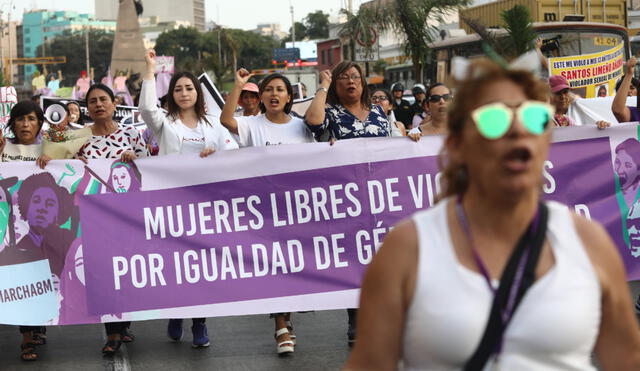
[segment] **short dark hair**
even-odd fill
[[[18,206],[21,214],[26,220],[29,207],[33,193],[40,188],[50,188],[55,194],[58,200],[58,214],[56,219],[58,226],[65,224],[72,214],[73,209],[75,206],[73,196],[70,195],[67,189],[58,185],[51,174],[47,172],[43,172],[29,176],[22,183],[18,191]]]
[[[450,88],[443,83],[439,82],[437,82],[429,86],[427,90],[425,99],[428,99],[431,95],[431,91],[435,88],[439,86],[443,86],[449,90],[450,91],[451,91]]]
[[[38,120],[38,133],[41,130],[44,122],[44,114],[42,110],[38,104],[31,100],[24,100],[19,102],[13,106],[10,112],[10,117],[7,126],[13,134],[17,140],[17,136],[15,130],[15,123],[17,119],[31,113],[35,113]]]
[[[371,89],[371,95],[372,97],[374,93],[379,91],[384,93],[387,98],[388,102],[390,102],[390,105],[393,100],[393,97],[391,93],[389,90],[382,88]],[[387,112],[384,113],[387,114]]]
[[[625,151],[632,159],[636,165],[636,169],[640,169],[640,143],[637,139],[633,138],[628,138],[616,146],[615,151],[616,156],[620,151]]]
[[[362,106],[367,108],[371,106],[369,91],[367,83],[364,75],[360,66],[356,63],[352,61],[346,60],[341,62],[333,68],[332,73],[332,79],[327,95],[327,102],[330,104],[341,104],[338,96],[336,90],[336,85],[338,76],[351,68],[356,68],[360,75],[361,80],[360,82],[363,90],[360,98],[360,102]]]
[[[259,85],[259,96],[261,97],[268,84],[273,80],[277,79],[281,79],[284,83],[286,87],[288,93],[291,98],[287,103],[284,108],[284,112],[288,115],[291,111],[293,103],[293,90],[292,85],[289,79],[285,76],[281,74],[277,73],[272,73],[264,78]],[[260,100],[259,107],[261,112],[264,113],[266,112],[266,108],[264,104]]]
[[[175,74],[171,78],[167,95],[167,105],[168,115],[174,119],[179,118],[180,108],[174,98],[173,93],[178,80],[184,77],[188,78],[193,84],[197,94],[196,102],[194,108],[196,114],[199,120],[207,121],[206,118],[206,112],[203,92],[199,81],[195,75],[187,71],[183,71]]]
[[[640,80],[634,77],[632,77],[631,82],[632,85],[637,89],[640,84]],[[619,80],[618,81],[615,86],[615,90],[616,92],[619,90],[622,83],[626,75],[622,75],[624,76]]]
[[[85,96],[85,100],[88,102],[89,97],[91,92],[95,90],[101,90],[105,92],[110,98],[112,102],[116,99],[112,90],[112,89],[105,85],[100,83],[96,83],[98,84],[93,84],[88,90]]]

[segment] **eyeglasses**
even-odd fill
[[[446,102],[450,101],[453,97],[451,94],[445,94],[443,95],[430,95],[429,97],[429,101],[434,103],[438,102],[442,99]]]
[[[385,96],[387,95],[379,95],[381,96],[372,95],[371,97],[371,101],[374,102],[379,102],[386,101],[389,99]]]
[[[554,110],[551,106],[545,103],[537,101],[524,101],[517,109],[513,109],[501,102],[485,105],[474,110],[471,115],[480,133],[487,139],[497,139],[505,135],[513,123],[514,113],[519,120],[530,133],[537,135],[541,135],[545,130],[553,115]]]
[[[348,80],[350,79],[357,83],[359,83],[361,80],[361,76],[356,74],[352,74],[354,75],[339,75],[337,78],[337,80]]]

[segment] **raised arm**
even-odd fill
[[[368,268],[361,288],[360,307],[357,320],[358,330],[356,345],[345,366],[345,370],[395,370],[402,355],[402,345],[406,314],[412,300],[415,289],[418,255],[418,245],[415,224],[411,221],[404,221],[392,230],[385,239],[383,245]]]
[[[634,68],[637,62],[635,57],[631,57],[626,63],[625,68],[625,74],[620,86],[614,98],[611,109],[614,115],[619,122],[629,122],[631,118],[631,113],[629,109],[626,105],[627,98],[634,71]]]
[[[320,73],[320,87],[316,92],[311,104],[305,114],[305,122],[311,125],[320,125],[324,122],[325,116],[325,108],[328,90],[332,80],[331,73],[329,70],[325,70]]]
[[[148,49],[145,54],[146,69],[143,76],[143,82],[141,88],[139,103],[138,107],[141,116],[146,125],[153,131],[154,135],[158,138],[167,116],[161,111],[157,105],[158,96],[157,95],[154,75],[156,62],[155,61],[156,52],[152,49]]]
[[[243,68],[240,68],[235,75],[235,82],[234,87],[225,102],[220,118],[221,123],[231,132],[238,135],[238,125],[234,115],[240,95],[244,86],[253,75]]]
[[[544,55],[541,50],[542,44],[543,42],[541,38],[537,38],[535,41],[535,50],[537,54],[541,64],[544,69],[544,70],[548,70],[548,59]]]

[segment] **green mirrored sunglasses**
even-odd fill
[[[500,102],[482,106],[474,110],[471,115],[480,133],[487,139],[497,139],[505,135],[513,123],[514,113],[519,120],[530,133],[537,135],[541,135],[545,130],[548,124],[553,117],[553,107],[546,103],[538,101],[524,101],[517,109],[513,109]]]

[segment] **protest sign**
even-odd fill
[[[207,158],[174,155],[136,160],[134,164],[124,164],[117,160],[90,160],[86,166],[77,160],[51,161],[45,173],[30,164],[10,163],[0,165],[0,189],[5,196],[0,207],[2,247],[0,264],[0,323],[93,323],[109,321],[199,317],[347,308],[357,306],[359,287],[366,268],[389,229],[400,220],[434,205],[441,177],[436,163],[443,137],[431,136],[414,143],[405,138],[354,139],[333,144],[321,143],[250,148],[219,152]],[[618,164],[621,151],[639,145],[636,125],[621,125],[604,131],[591,127],[554,128],[554,142],[543,170],[543,192],[546,199],[563,202],[579,214],[602,222],[618,247],[630,279],[640,279],[640,246],[635,222],[640,222],[640,203],[637,199],[640,177],[628,177]],[[56,195],[60,208],[50,218],[31,220],[28,216],[28,199],[44,188]],[[51,304],[41,304],[42,310],[35,314],[32,307],[21,316],[19,309],[33,299],[51,300],[49,286],[53,287],[59,311],[52,315]],[[32,244],[30,229],[42,236],[42,254],[23,255]],[[50,265],[34,265],[47,259]]]
[[[566,77],[573,92],[585,98],[603,97],[615,94],[615,83],[623,75],[624,59],[624,54],[623,43],[606,51],[596,53],[565,57],[549,58],[549,72],[550,76],[559,75]]]
[[[4,128],[7,124],[9,120],[11,108],[17,103],[17,94],[15,89],[12,85],[8,87],[0,87],[0,130]]]
[[[174,64],[174,57],[172,56],[157,56],[155,57],[156,65],[155,73],[161,73],[165,72],[170,74],[174,74],[175,69]]]
[[[86,101],[82,100],[65,99],[53,97],[41,97],[41,107],[45,112],[48,107],[54,104],[65,104],[71,101],[77,102],[80,106],[82,118],[85,123],[91,123],[92,119],[88,115]],[[131,117],[130,123],[135,125],[141,123],[141,120],[138,108],[133,106],[117,105],[114,115],[114,119],[117,121],[123,122]]]

